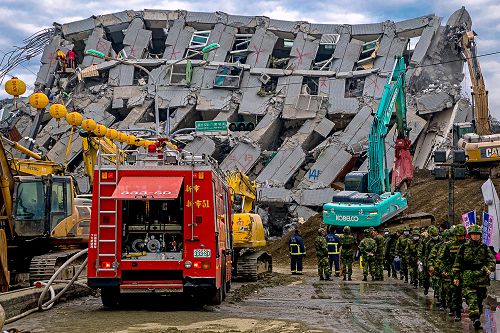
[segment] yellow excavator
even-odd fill
[[[226,178],[231,191],[233,218],[233,249],[234,247],[232,270],[235,277],[242,280],[256,281],[260,277],[265,274],[272,271],[272,259],[269,253],[258,249],[266,246],[265,232],[262,220],[258,214],[252,213],[255,209],[256,197],[256,183],[251,181],[248,176],[238,170],[227,171]]]
[[[18,144],[0,136],[0,291],[7,291],[11,285],[21,285],[28,281],[44,280],[50,278],[57,268],[75,252],[75,248],[84,248],[88,241],[88,227],[90,220],[90,200],[78,197],[72,177],[64,175],[64,168],[56,163],[42,159],[40,155]],[[25,159],[16,158],[6,150],[4,143],[33,158]],[[63,277],[70,276],[71,266]]]
[[[458,148],[465,150],[467,165],[470,171],[477,171],[481,174],[489,174],[490,168],[496,165],[500,162],[500,134],[493,134],[490,123],[490,116],[488,106],[488,95],[477,56],[477,48],[475,40],[475,33],[465,26],[462,26],[455,34],[456,44],[466,61],[469,70],[472,87],[472,101],[474,120],[472,123],[455,123],[453,127],[454,129],[454,140],[457,144]]]

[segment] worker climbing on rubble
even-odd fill
[[[404,254],[404,257],[407,263],[410,276],[410,283],[414,289],[418,288],[418,248],[420,237],[420,232],[417,228],[412,231],[412,238],[407,242]]]
[[[372,281],[376,280],[375,261],[375,257],[377,250],[377,245],[376,241],[372,237],[370,229],[364,229],[364,239],[360,242],[359,247],[363,260],[363,276],[364,276],[362,281],[366,281],[369,273],[372,277]]]
[[[490,273],[495,270],[496,264],[494,256],[490,249],[486,245],[481,242],[482,236],[482,231],[480,226],[476,225],[472,225],[469,229],[470,241],[464,243],[458,250],[453,267],[453,284],[458,287],[461,286],[463,295],[469,308],[469,317],[473,323],[475,329],[479,330],[481,327],[480,317],[482,313],[482,304],[487,295],[487,287],[490,283]]]
[[[302,265],[303,257],[305,254],[305,248],[302,237],[300,236],[298,227],[296,228],[293,235],[289,238],[289,248],[291,260],[291,271],[292,275],[302,275]]]
[[[376,241],[377,245],[377,250],[375,254],[375,276],[376,280],[381,281],[383,281],[383,276],[385,249],[385,241],[383,236],[379,234],[375,228],[371,227],[370,229],[372,237]]]
[[[439,233],[439,229],[435,226],[430,226],[427,231],[428,235],[427,241],[424,243],[422,248],[418,255],[419,259],[422,263],[423,277],[423,281],[424,295],[427,295],[430,287],[431,281],[431,276],[429,273],[429,269],[430,253],[432,249],[440,240]]]
[[[388,277],[397,278],[396,271],[394,265],[394,259],[396,255],[396,240],[397,242],[396,234],[392,233],[387,227],[384,231],[384,235],[385,243],[384,248],[385,268],[388,272]]]
[[[66,54],[66,58],[68,67],[72,69],[75,69],[76,67],[76,53],[72,50],[70,48]]]
[[[56,53],[56,57],[59,63],[60,68],[64,73],[66,70],[66,56],[64,52],[59,49],[57,49]]]
[[[330,280],[331,272],[329,265],[328,258],[328,249],[327,242],[325,238],[326,232],[324,228],[318,228],[318,235],[315,240],[315,246],[316,254],[318,262],[318,273],[320,280]]]
[[[342,269],[343,279],[345,282],[346,276],[350,282],[352,279],[352,264],[354,260],[354,250],[356,245],[356,241],[354,237],[351,232],[350,226],[345,226],[343,229],[343,233],[340,238],[340,242],[341,248],[340,248],[342,263]]]
[[[400,280],[404,280],[406,284],[408,281],[408,264],[406,260],[405,251],[407,244],[410,240],[410,227],[406,227],[403,229],[403,233],[398,239],[396,245],[396,253],[398,257],[399,257],[401,261]]]
[[[450,277],[454,276],[452,269],[458,252],[460,248],[465,242],[466,230],[463,225],[456,225],[454,232],[455,238],[445,243],[441,250],[440,257],[440,270],[443,276]],[[446,299],[450,311],[449,316],[455,316],[455,321],[461,321],[462,301],[462,287],[451,284],[449,287]]]
[[[339,278],[340,272],[340,238],[336,233],[335,226],[330,226],[329,231],[330,231],[326,236],[326,240],[328,248],[328,259],[330,271],[334,268],[335,276]]]

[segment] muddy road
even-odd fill
[[[333,281],[318,281],[314,269],[307,269],[304,276],[289,276],[284,268],[280,268],[277,273],[261,282],[245,284],[236,283],[225,302],[220,306],[215,307],[196,304],[196,300],[162,296],[129,298],[121,309],[112,311],[102,308],[99,298],[91,296],[62,304],[47,312],[34,314],[7,327],[34,332],[124,332],[194,332],[198,333],[227,332],[266,332],[270,333],[287,332],[455,332],[474,332],[465,312],[461,323],[455,323],[447,314],[436,309],[431,296],[424,296],[421,289],[415,290],[398,280],[390,279],[383,282],[360,282],[359,270],[355,270],[354,281],[347,283],[336,277]],[[500,323],[500,313],[487,310],[483,319],[484,332],[497,333],[496,323]]]

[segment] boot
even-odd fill
[[[401,273],[400,276],[400,280],[403,280],[404,278],[404,274]]]
[[[371,279],[372,277],[372,281],[376,281],[376,278],[372,275]]]
[[[453,309],[450,308],[448,314],[448,316],[453,317],[454,316],[454,312]]]
[[[321,274],[321,276],[319,276],[319,280],[324,280],[324,278]]]
[[[392,277],[396,279],[397,279],[397,273],[394,271],[393,270]]]
[[[404,283],[408,283],[408,279],[405,275]]]
[[[352,281],[351,275],[348,276],[348,281]]]
[[[343,281],[346,281],[346,275],[343,275]]]
[[[482,329],[481,323],[479,319],[475,319],[473,322],[473,325],[475,330],[479,330]]]
[[[335,277],[339,277],[340,275],[339,271],[338,273],[337,271],[335,274]]]
[[[331,280],[330,276],[326,276],[325,279],[325,280],[330,281],[331,281]]]
[[[364,279],[363,277],[362,281],[367,281],[367,275],[364,275]]]
[[[429,288],[425,288],[424,291],[424,295],[427,296],[429,291]]]
[[[455,313],[454,321],[457,322],[461,321],[461,312],[460,310],[456,310]]]

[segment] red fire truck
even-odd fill
[[[232,226],[230,193],[223,173],[214,160],[207,156],[195,156],[173,151],[166,153],[146,153],[138,151],[129,151],[126,160],[121,164],[105,164],[114,157],[101,153],[95,168],[88,256],[88,286],[101,289],[102,305],[109,307],[117,306],[123,293],[167,293],[180,292],[205,297],[208,302],[220,304],[231,285]]]

